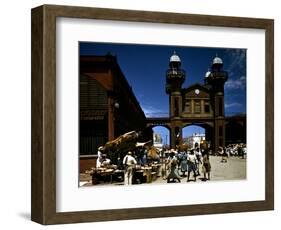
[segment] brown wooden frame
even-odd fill
[[[32,9],[32,133],[32,185],[31,190],[32,194],[31,215],[32,220],[42,224],[52,224],[82,222],[133,219],[208,214],[266,210],[274,210],[274,72],[274,21],[270,19],[264,19],[233,17],[153,12],[107,9],[82,7],[47,5]],[[265,76],[266,80],[266,107],[265,170],[265,201],[259,201],[190,205],[177,206],[121,209],[115,210],[69,212],[57,213],[56,208],[56,21],[56,17],[86,18],[91,19],[118,20],[124,21],[158,23],[167,23],[193,25],[248,28],[265,29],[266,47],[265,62],[266,70]]]

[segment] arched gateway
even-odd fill
[[[225,120],[224,97],[224,85],[228,78],[228,73],[223,70],[223,63],[222,59],[216,56],[213,60],[210,70],[206,74],[204,78],[204,84],[196,84],[192,85],[187,88],[182,88],[186,75],[185,71],[181,68],[181,61],[179,56],[175,53],[170,57],[169,68],[166,72],[166,92],[169,96],[169,117],[163,118],[147,118],[147,127],[160,126],[168,127],[170,131],[170,144],[173,149],[178,145],[182,144],[182,131],[184,127],[191,125],[198,125],[205,128],[206,132],[206,138],[211,142],[211,148],[216,152],[219,146],[225,147]]]

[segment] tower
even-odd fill
[[[169,99],[170,109],[169,113],[171,118],[174,117],[179,117],[182,111],[182,103],[181,94],[182,84],[184,83],[185,79],[185,72],[181,67],[181,61],[178,55],[177,55],[175,51],[174,54],[170,57],[169,68],[166,72],[166,93],[169,94]]]
[[[224,99],[224,85],[228,78],[228,74],[227,72],[223,70],[223,62],[221,58],[219,58],[216,54],[216,56],[213,60],[212,66],[211,67],[211,71],[206,73],[205,80],[205,84],[210,85],[211,101],[214,112],[214,122],[213,135],[214,150],[217,151],[219,146],[224,147],[225,145],[225,126],[224,122],[225,118]]]
[[[180,117],[182,112],[182,93],[181,95],[182,85],[185,80],[185,72],[181,67],[181,61],[179,56],[178,56],[175,51],[174,53],[170,58],[169,64],[169,68],[166,72],[166,92],[169,96],[169,106],[170,110],[169,112],[169,116],[171,120],[171,139],[170,143],[173,148],[180,144],[181,140],[182,133]]]

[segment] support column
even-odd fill
[[[108,140],[110,141],[114,139],[114,116],[113,99],[110,97],[108,97]]]
[[[175,128],[173,127],[171,127],[170,138],[170,146],[171,148],[175,148],[176,139],[175,134]]]
[[[170,134],[171,139],[170,144],[171,144],[171,148],[176,148],[177,145],[181,145],[182,143],[182,127],[180,125],[176,125],[171,128],[171,136]]]
[[[205,112],[204,101],[205,100],[201,99],[201,114],[204,114]]]
[[[170,117],[180,117],[182,113],[182,97],[180,93],[181,92],[173,92],[170,97],[169,99],[170,111]]]
[[[214,142],[214,151],[217,152],[219,147],[225,147],[225,128],[224,119],[216,119],[214,123],[214,129],[213,133],[214,137],[213,136]]]
[[[191,103],[191,114],[194,114],[194,100],[192,98]]]

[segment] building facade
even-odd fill
[[[104,145],[106,142],[114,139],[120,135],[133,130],[146,132],[146,117],[137,100],[133,92],[117,62],[116,57],[109,54],[104,56],[80,56],[80,113],[80,125],[79,129],[80,133],[80,154],[83,155],[96,154],[98,147]]]
[[[182,86],[186,79],[186,72],[181,67],[181,61],[179,56],[175,53],[170,58],[169,67],[166,73],[166,92],[169,97],[169,117],[165,118],[147,118],[147,125],[151,127],[160,125],[169,129],[170,133],[170,144],[172,148],[176,148],[179,145],[183,144],[183,128],[192,125],[200,126],[205,129],[205,138],[208,142],[213,150],[217,151],[220,145],[223,147],[227,144],[237,142],[246,142],[246,120],[245,116],[237,117],[225,117],[224,98],[224,85],[228,78],[228,73],[223,68],[223,62],[221,58],[217,57],[214,58],[209,70],[204,77],[204,84],[196,84],[192,85],[187,88],[183,88]],[[237,128],[239,125],[239,131],[233,131],[237,134],[233,136],[232,131],[233,128]]]

